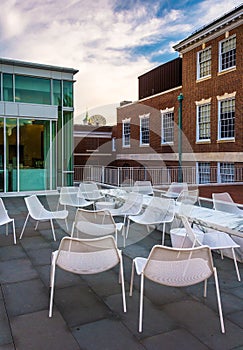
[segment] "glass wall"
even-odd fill
[[[68,107],[73,107],[73,85],[72,81],[63,81],[63,106]]]
[[[13,102],[13,75],[11,74],[3,74],[3,99],[4,101],[8,101]]]
[[[52,104],[55,105],[61,106],[62,104],[62,100],[61,85],[61,81],[59,80],[53,80],[53,97]]]
[[[5,162],[4,156],[5,158],[4,151],[4,118],[0,118],[0,192],[3,192],[4,190],[4,160]]]
[[[51,104],[51,87],[50,80],[48,79],[25,76],[15,75],[15,102],[20,102],[40,104]]]
[[[6,139],[5,143],[6,153],[6,191],[9,192],[16,191],[17,189],[17,134],[17,119],[13,118],[6,118],[5,120],[6,132]],[[21,154],[21,148],[20,146],[19,151]]]

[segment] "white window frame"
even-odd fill
[[[130,122],[131,122],[130,118],[128,119],[129,118],[122,120],[122,147],[126,148],[131,146],[131,127]],[[125,133],[126,131],[126,125],[129,124],[129,133]]]
[[[212,54],[211,55],[211,46],[197,52],[197,80],[203,79],[206,78],[211,77]],[[210,74],[204,75],[201,76],[200,71],[201,64],[202,65],[206,63],[206,62],[210,62]],[[200,55],[204,52],[210,50],[210,58],[200,62]]]
[[[166,108],[165,110],[161,110],[161,145],[172,145],[174,142],[174,107],[170,108]],[[168,132],[172,134],[171,140],[168,141],[166,140],[165,131],[170,131]],[[171,115],[171,119],[169,122],[167,119],[167,122],[171,125],[165,125],[165,120],[166,116],[168,119]]]
[[[112,152],[115,152],[116,150],[116,137],[113,137],[112,140]]]
[[[205,103],[195,103],[197,104],[196,113],[196,141],[199,142],[207,142],[211,140],[211,99],[210,99]],[[209,122],[207,123],[208,122],[200,123],[205,125],[209,124],[209,137],[207,138],[201,138],[200,135],[200,124],[199,120],[201,108],[203,108],[204,107],[208,107],[209,111],[209,115],[207,116],[206,117],[209,117]],[[205,101],[204,99],[203,101]],[[205,117],[205,115],[203,116]]]
[[[217,165],[217,182],[220,183],[231,183],[235,181],[235,165],[232,161],[232,163],[228,162],[218,162]],[[228,178],[231,180],[227,181],[222,181],[222,178]],[[222,172],[222,170],[227,170],[224,172]],[[234,171],[231,171],[232,170]]]
[[[198,184],[206,184],[211,182],[211,166],[210,162],[197,162],[196,165],[196,179]],[[204,166],[204,171],[202,172],[200,172],[202,166],[203,168]],[[203,178],[207,179],[205,180],[207,181],[202,181]]]
[[[139,116],[140,120],[140,146],[149,146],[150,144],[150,129],[149,125],[150,119],[149,121],[150,113],[147,114],[141,115]],[[147,131],[148,129],[148,142],[143,142],[143,125],[142,125],[146,120],[146,124],[148,124]]]
[[[223,69],[222,66],[222,54],[223,56],[222,49],[222,45],[227,41],[232,40],[237,37],[235,36],[237,35],[233,35],[219,42],[219,72],[227,71],[228,70],[236,67],[236,64],[233,65],[229,67]],[[236,48],[237,46],[235,42],[235,44],[235,50],[236,52]],[[236,59],[235,57],[235,61],[236,63]]]
[[[218,97],[218,140],[235,140],[235,101],[235,97],[223,98],[225,99],[223,99],[218,96],[217,99]],[[233,118],[230,119],[234,121],[232,124],[234,125],[233,136],[223,137],[222,136],[222,124],[221,113],[221,109],[222,105],[225,101],[226,104],[229,101],[234,101],[234,109],[231,110],[232,115],[233,113]]]

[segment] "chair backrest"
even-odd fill
[[[151,182],[152,181],[136,181],[133,187],[133,192],[138,192],[142,194],[149,195],[149,194],[153,194],[153,188]]]
[[[213,273],[213,262],[210,248],[206,246],[202,246],[194,248],[188,248],[184,249],[167,247],[168,246],[155,245],[150,252],[148,259],[143,272],[145,277],[153,281],[164,285],[176,287],[181,287],[193,285],[203,281],[210,277]]]
[[[179,207],[179,215],[181,215],[190,216],[191,210],[192,212],[193,207],[198,201],[198,196],[199,192],[198,189],[194,189],[196,190],[183,190],[179,195],[176,201],[176,205],[180,206]]]
[[[5,223],[6,223],[6,219],[7,221],[11,219],[9,217],[3,201],[1,197],[0,199],[0,226],[2,222]]]
[[[167,191],[165,194],[166,196],[174,198],[177,198],[182,191],[187,190],[188,190],[188,186],[187,183],[182,183],[172,182]]]
[[[82,197],[89,200],[95,200],[103,197],[101,194],[99,189],[96,183],[94,182],[81,182],[79,186],[78,196]]]
[[[33,219],[37,220],[41,218],[41,212],[42,214],[45,210],[44,206],[42,204],[39,200],[36,195],[32,195],[28,197],[26,197],[24,198],[28,211],[30,215]]]
[[[192,247],[202,246],[203,235],[204,234],[203,231],[200,238],[199,235],[196,235],[188,220],[185,216],[181,216],[181,219],[186,231],[187,236],[190,240],[192,243]]]
[[[214,209],[217,210],[226,212],[234,214],[238,214],[243,215],[243,211],[239,208],[237,206],[234,202],[232,198],[229,193],[225,192],[221,193],[214,193],[212,194],[213,202]]]
[[[143,195],[137,192],[129,192],[127,195],[123,204],[119,209],[119,211],[127,215],[136,215],[141,211],[143,203]]]
[[[69,186],[71,187],[61,187],[60,192],[60,196],[59,200],[60,204],[70,204],[74,205],[77,204],[78,196],[77,198],[78,191],[78,187],[73,187]]]
[[[57,261],[57,265],[63,269],[77,274],[94,274],[108,270],[115,266],[119,263],[119,255],[114,238],[111,236],[107,236],[103,237],[90,239],[80,239],[69,237],[64,237],[61,242],[58,251]]]
[[[169,198],[153,197],[144,212],[141,216],[144,221],[152,222],[156,223],[169,222],[173,220],[175,212],[175,203],[174,199]]]
[[[86,235],[96,236],[104,236],[115,233],[116,229],[116,225],[112,216],[109,211],[105,210],[99,210],[95,211],[82,209],[78,209],[76,212],[75,219],[72,231],[72,237],[76,237],[78,238],[82,237],[82,233]]]

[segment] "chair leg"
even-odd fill
[[[120,253],[120,269],[121,283],[122,291],[123,307],[123,311],[125,312],[127,311],[126,304],[125,291],[124,278],[123,261],[122,255]]]
[[[133,259],[132,265],[131,278],[130,285],[130,289],[129,296],[132,296],[133,292],[133,287],[134,277],[134,273],[135,263]]]
[[[221,301],[219,287],[217,272],[216,268],[214,266],[213,270],[214,268],[214,275],[216,290],[217,299],[218,305],[219,313],[221,328],[221,332],[224,333],[225,333],[225,330],[223,317]]]
[[[28,213],[23,227],[20,235],[20,240],[22,237],[24,232],[28,219],[30,215],[29,213]]]
[[[8,236],[8,222],[6,225],[6,236]]]
[[[14,244],[16,244],[16,236],[15,225],[14,218],[12,221],[13,228],[13,232]]]
[[[68,222],[66,217],[65,221],[67,232],[68,230]]]
[[[128,238],[128,234],[130,225],[130,219],[128,218],[127,222],[126,235],[126,240]]]
[[[232,248],[232,253],[234,261],[236,271],[237,275],[238,281],[241,281],[241,279],[238,266],[235,254],[234,248]]]
[[[54,241],[56,241],[56,238],[54,228],[53,221],[51,218],[50,220],[52,231]]]
[[[204,294],[203,295],[205,299],[207,296],[207,278],[204,282]]]
[[[37,230],[39,222],[40,221],[37,221],[35,226],[35,230]]]
[[[51,268],[50,279],[50,285],[51,289],[50,294],[50,298],[49,313],[49,317],[52,317],[53,303],[54,291],[55,275],[55,267],[56,267],[55,263],[52,262]]]
[[[165,223],[163,223],[163,227],[162,238],[162,245],[164,245],[165,235]]]
[[[141,276],[140,291],[140,299],[139,316],[139,331],[141,334],[142,330],[143,314],[143,301],[144,285],[144,275],[142,272]]]

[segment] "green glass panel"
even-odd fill
[[[19,177],[20,191],[27,190],[40,190],[49,189],[48,184],[46,181],[47,175],[50,174],[50,162],[46,161],[49,150],[50,140],[50,121],[46,120],[20,119],[19,123],[20,123],[19,133],[20,137],[20,150],[22,147],[22,152],[20,152],[19,168]]]
[[[18,190],[17,185],[17,120],[13,118],[6,118],[6,191],[9,192],[14,192]],[[19,146],[19,151],[21,155],[22,150],[21,146]]]
[[[3,192],[4,190],[4,119],[2,118],[0,118],[0,192]]]
[[[11,74],[3,74],[3,100],[6,101],[13,101],[13,75]]]
[[[49,189],[56,189],[57,185],[56,176],[56,163],[57,159],[56,154],[56,137],[57,123],[53,121],[52,122],[51,126],[52,138],[51,148],[52,154],[52,175],[51,173],[52,179],[52,188]]]
[[[62,104],[61,87],[61,81],[59,80],[53,80],[53,105],[56,105],[61,106]]]
[[[63,106],[68,107],[73,107],[73,82],[69,81],[63,81]]]
[[[51,105],[51,83],[50,79],[32,77],[16,75],[15,78],[15,102],[33,103],[40,104],[46,104]]]
[[[67,171],[65,178],[65,185],[70,186],[73,184],[73,172],[72,174],[73,168],[73,113],[71,112],[64,112],[63,116],[63,120],[64,126],[63,125],[64,131],[64,138],[65,142],[63,143],[64,157],[64,170]]]

